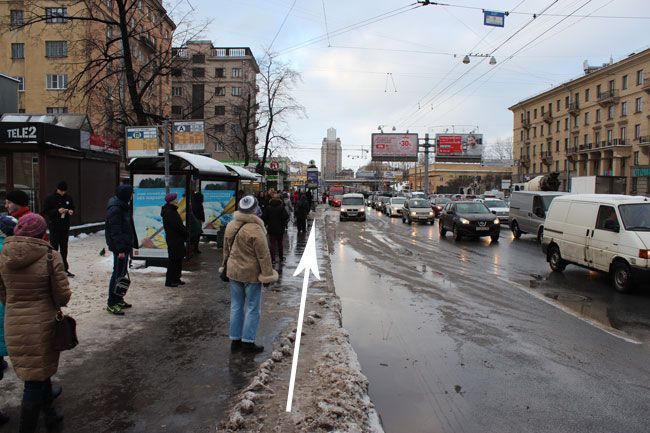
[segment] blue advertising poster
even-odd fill
[[[318,170],[316,169],[312,170],[308,169],[307,172],[307,187],[310,188],[318,188],[319,181]]]
[[[204,200],[203,205],[206,219],[202,228],[204,234],[209,235],[216,235],[226,224],[232,220],[234,211],[236,210],[236,194],[237,182],[227,181],[201,181],[201,190]]]
[[[166,194],[164,175],[136,174],[134,178],[133,219],[139,245],[134,251],[133,256],[145,258],[167,258],[167,246],[162,221],[161,210],[165,202],[164,198]],[[177,192],[179,203],[178,210],[184,222],[186,218],[185,176],[172,176],[170,180],[170,192]]]

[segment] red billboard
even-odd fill
[[[446,136],[440,136],[438,139],[438,154],[442,155],[451,154],[455,154],[462,153],[462,137],[459,135],[450,135]]]
[[[483,146],[483,139],[482,134],[468,133],[452,133],[450,134],[436,134],[436,161],[441,162],[481,162]]]

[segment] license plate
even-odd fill
[[[419,220],[425,220],[425,221],[429,219],[426,217],[418,217]]]
[[[489,227],[476,227],[476,230],[479,231],[488,231],[489,229]]]
[[[357,216],[357,212],[348,212],[348,216]]]

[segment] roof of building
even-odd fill
[[[92,128],[87,115],[83,114],[68,113],[60,114],[25,113],[7,113],[0,116],[0,122],[8,122],[45,123],[72,129],[82,130],[92,132]]]
[[[555,86],[551,89],[540,92],[532,96],[518,102],[508,109],[512,111],[520,106],[538,99],[542,99],[559,90],[569,88],[575,85],[579,85],[590,80],[611,74],[613,69],[616,69],[622,66],[625,66],[638,60],[643,57],[650,56],[650,47],[637,53],[632,53],[626,57],[614,63],[604,65],[597,69],[591,67],[589,72],[582,75],[581,76],[559,84]]]

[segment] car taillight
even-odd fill
[[[650,250],[646,249],[640,249],[639,252],[639,258],[646,259],[650,259]]]

